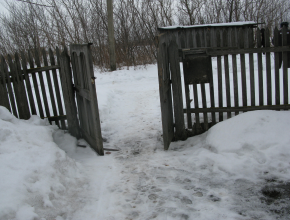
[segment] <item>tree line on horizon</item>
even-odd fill
[[[118,67],[144,65],[156,62],[156,46],[154,42],[158,27],[177,25],[190,25],[244,21],[254,21],[262,24],[271,30],[283,21],[290,20],[290,0],[284,0],[164,0],[114,0],[113,4],[114,10],[114,28],[116,47],[116,61]],[[109,54],[107,28],[107,11],[106,0],[42,0],[10,1],[6,0],[5,6],[7,13],[0,14],[0,53],[4,55],[36,48],[45,48],[80,43],[93,43],[93,58],[94,64],[105,70],[109,68]]]

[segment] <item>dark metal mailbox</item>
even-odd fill
[[[211,57],[206,55],[207,54],[202,55],[198,55],[194,54],[195,55],[186,55],[183,59],[183,64],[184,76],[185,84],[191,84],[210,83],[212,80],[212,70]]]

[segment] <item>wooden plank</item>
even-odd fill
[[[232,61],[233,77],[234,101],[234,106],[237,107],[239,106],[239,102],[238,87],[238,82],[237,65],[237,58],[235,54],[233,55],[232,56]],[[236,39],[237,33],[237,28],[233,28],[235,29],[232,29],[231,36],[232,42],[231,40],[232,46],[232,47],[237,46],[237,37]],[[240,113],[237,111],[236,110],[235,115],[237,115]]]
[[[203,108],[207,108],[206,96],[205,85],[204,83],[201,84],[201,88],[202,102]],[[204,129],[207,131],[209,128],[208,121],[208,117],[207,113],[204,113]]]
[[[190,100],[190,94],[189,85],[185,83],[185,78],[184,80],[185,96],[186,103],[187,109],[190,109],[191,101],[193,100]],[[183,48],[188,48],[193,46],[192,37],[191,31],[187,29],[186,30],[186,39],[185,44]],[[192,119],[190,111],[188,111],[187,116],[187,126],[190,130],[191,129],[193,128],[192,123]],[[184,74],[184,69],[183,71]],[[182,67],[184,68],[184,66]]]
[[[39,67],[35,68],[31,68],[27,70],[27,73],[33,73],[45,71],[51,70],[55,70],[60,68],[60,66],[58,65],[52,65],[50,66]]]
[[[217,62],[218,80],[218,95],[219,107],[223,107],[223,94],[222,77],[222,68],[221,57],[219,54],[217,57]],[[221,43],[221,34],[219,30],[217,30],[217,37],[216,35],[217,41],[217,47],[222,46]],[[221,111],[219,114],[219,122],[222,121],[223,121],[223,114]]]
[[[190,94],[189,85],[184,82],[185,84],[185,91],[186,103],[187,109],[190,109],[190,104],[192,100],[190,100]],[[192,119],[190,111],[188,111],[187,114],[187,125],[189,129],[192,129]]]
[[[276,105],[280,105],[280,75],[279,70],[280,66],[279,61],[279,53],[277,52],[275,52],[274,56],[275,74],[275,103]],[[278,40],[279,38],[279,32],[277,28],[278,27],[275,27],[274,32],[274,46],[278,46],[279,44]]]
[[[178,140],[184,140],[187,138],[186,136],[184,120],[183,109],[183,100],[182,95],[181,78],[179,60],[178,51],[178,47],[175,40],[172,40],[168,48],[169,59],[171,76],[172,78],[172,82],[173,100],[174,108],[175,130],[175,139]]]
[[[288,67],[287,63],[288,65],[287,59],[288,61],[288,56],[289,52],[284,52],[282,53],[283,69],[283,86],[284,104],[288,104],[289,103],[288,96],[289,98],[288,89]],[[282,45],[285,46],[290,43],[290,42],[287,42],[287,32],[289,32],[290,31],[286,29],[288,28],[284,25],[282,29]]]
[[[49,117],[50,115],[49,107],[47,97],[44,81],[42,71],[40,71],[38,72],[39,78],[39,80],[41,88],[43,100],[44,103],[46,116]],[[35,62],[37,66],[37,67],[41,67],[40,59],[39,58],[39,54],[37,49],[35,49]]]
[[[92,116],[94,120],[94,128],[93,133],[94,131],[94,137],[96,138],[96,142],[95,146],[97,145],[98,148],[97,151],[99,155],[103,155],[104,154],[103,147],[103,140],[101,132],[101,127],[99,113],[97,97],[95,83],[94,79],[94,74],[93,61],[92,54],[90,48],[91,43],[90,45],[89,43],[85,48],[86,52],[87,50],[86,57],[86,63],[88,74],[88,83],[90,87],[91,96],[93,101],[91,102],[91,106]]]
[[[239,55],[238,54],[258,53],[264,53],[269,52],[267,53],[274,52],[286,52],[290,50],[290,46],[279,46],[279,47],[261,48],[244,48],[246,49],[240,48],[241,49],[233,48],[200,48],[202,49],[206,49],[207,54],[211,56],[219,56],[233,54]],[[189,48],[186,50],[190,50],[190,48]]]
[[[224,58],[225,77],[226,93],[226,97],[227,107],[230,108],[231,106],[230,86],[229,69],[229,64],[228,55],[225,55]],[[225,47],[229,46],[228,32],[229,31],[225,30],[223,32],[223,46]],[[227,112],[227,118],[231,118],[231,112]]]
[[[76,63],[72,62],[73,66],[77,66],[76,67],[73,72],[74,76],[78,75],[78,81],[74,80],[76,81],[76,85],[80,85],[79,89],[80,91],[86,88],[85,83],[86,80],[83,80],[87,78],[86,73],[87,72],[83,71],[84,67],[82,66],[86,63],[82,63],[82,61],[80,55],[75,54],[76,56],[77,61]],[[88,119],[87,121],[88,110],[89,106],[88,106],[84,97],[86,94],[86,93],[82,91],[82,96],[79,91],[76,95],[80,95],[79,99],[82,99],[82,105],[79,105],[77,106],[82,108],[79,110],[80,114],[84,114],[82,116],[83,120],[83,124],[82,129],[86,130],[89,134],[90,132],[90,124]],[[82,72],[83,77],[80,77],[80,75]],[[87,95],[90,96],[90,95],[91,94]],[[75,80],[75,77],[74,78]]]
[[[254,64],[253,53],[250,53],[249,56],[249,61],[250,79],[250,86],[251,102],[251,106],[255,106],[255,83],[254,68]],[[252,28],[248,28],[248,48],[252,48],[254,47],[253,36],[253,30]]]
[[[189,48],[193,47],[193,40],[192,33],[190,29],[187,29],[186,32],[186,47]]]
[[[17,71],[16,66],[13,62],[13,61],[10,55],[7,56],[8,64],[10,69],[11,75],[12,80],[13,78],[13,89],[15,97],[16,105],[18,113],[18,117],[21,118],[23,118],[24,114],[21,107],[21,101],[22,97],[20,87],[18,84],[17,76],[16,71]]]
[[[51,103],[53,112],[53,116],[57,116],[58,115],[56,107],[56,103],[53,91],[52,83],[50,74],[49,70],[45,70],[46,74],[48,89]],[[47,55],[45,49],[42,49],[42,52],[43,62],[45,66],[49,66],[48,65]],[[55,122],[59,127],[59,121],[57,120]]]
[[[206,45],[206,41],[205,36],[204,29],[199,29],[199,31],[196,36],[197,40],[197,47],[205,47]],[[200,85],[201,89],[201,94],[202,104],[203,108],[206,108],[207,106],[206,98],[205,83],[201,83]],[[209,129],[208,122],[208,117],[207,113],[205,113],[203,114],[204,120],[204,127],[205,131]],[[196,91],[197,93],[197,90]]]
[[[198,111],[195,115],[195,122],[196,120],[195,129],[195,133],[198,134],[204,131],[203,130],[201,127],[200,122],[199,112],[198,114]],[[197,84],[193,84],[193,92],[194,102],[194,106],[195,108],[199,108],[198,94],[197,89]]]
[[[55,92],[56,96],[57,104],[59,115],[64,115],[60,92],[60,89],[57,75],[56,70],[57,69],[52,69],[52,73],[54,85]],[[51,66],[55,66],[55,60],[53,52],[50,47],[49,52],[50,62]],[[64,120],[61,120],[61,129],[66,129],[65,122]]]
[[[267,105],[272,105],[272,88],[271,71],[271,65],[270,54],[268,51],[266,54],[266,73],[267,91]],[[268,28],[266,28],[265,33],[265,47],[270,47],[270,32]]]
[[[185,48],[186,40],[186,35],[185,30],[180,30],[178,33],[178,38],[180,39],[178,39],[180,43],[179,42],[180,47],[178,48]]]
[[[25,80],[27,91],[27,93],[29,100],[31,112],[32,115],[36,115],[37,114],[35,104],[33,95],[32,90],[31,84],[28,73],[27,72],[27,64],[26,57],[23,51],[21,53],[22,66],[23,70],[23,76]]]
[[[78,57],[76,52],[72,52],[71,55],[72,70],[74,80],[75,88],[78,89],[76,93],[77,105],[79,115],[80,127],[81,128],[85,130],[87,130],[89,129],[89,125],[87,123],[86,116],[87,112],[85,99],[81,96],[80,92],[84,86],[83,77],[78,76],[82,71],[79,57]],[[89,95],[90,94],[87,94],[87,98]]]
[[[263,82],[263,72],[262,57],[262,53],[260,52],[258,52],[257,56],[258,68],[258,72],[259,90],[259,104],[260,106],[264,105],[264,101]],[[258,28],[256,33],[257,37],[257,47],[260,48],[262,44],[261,42],[261,38],[262,38],[260,29]]]
[[[67,51],[63,51],[60,58],[60,66],[61,82],[63,90],[64,101],[65,105],[67,118],[68,128],[69,132],[75,137],[79,138],[81,137],[80,132],[79,125],[77,117],[77,113],[74,95],[72,87],[72,79],[70,69],[70,59],[67,53]]]
[[[246,78],[245,61],[245,56],[244,54],[240,54],[241,69],[241,73],[242,89],[242,96],[243,106],[247,106],[247,95]],[[241,29],[239,31],[239,36],[240,48],[244,48],[244,31],[245,30]]]
[[[2,94],[1,98],[2,102],[1,105],[5,106],[9,111],[13,113],[9,103],[9,97],[8,93],[9,95],[8,85],[5,84],[7,84],[5,80],[6,76],[5,71],[5,67],[4,67],[6,64],[4,57],[3,56],[1,57],[0,70],[1,81],[2,83],[1,82],[2,90]]]
[[[210,47],[212,46],[216,46],[216,41],[215,32],[213,30],[215,29],[211,29],[211,30],[207,32],[208,45],[206,45]],[[210,99],[211,107],[215,107],[215,104],[214,89],[213,76],[211,76],[211,82],[209,83],[210,95]],[[211,114],[212,120],[212,125],[216,124],[216,117],[215,113],[213,113]],[[213,75],[213,72],[210,73]],[[211,67],[211,71],[213,71],[212,69]]]
[[[9,97],[10,99],[10,104],[12,107],[12,112],[15,117],[18,117],[18,114],[16,106],[16,101],[14,97],[14,92],[12,87],[10,75],[8,75],[8,68],[5,60],[3,56],[2,55],[1,60],[2,64],[4,64],[3,66],[4,70],[4,74],[6,77],[8,81],[6,85],[7,85]]]
[[[213,112],[226,112],[241,111],[246,112],[244,111],[262,110],[288,110],[290,109],[290,105],[288,104],[286,105],[282,105],[258,106],[233,107],[229,108],[228,107],[206,108],[192,108],[190,109],[191,113],[196,113]],[[186,109],[184,109],[183,112],[186,113]]]
[[[15,72],[17,76],[18,85],[21,99],[20,101],[21,111],[23,115],[19,117],[22,119],[29,119],[30,117],[30,113],[28,103],[28,99],[26,91],[24,84],[23,74],[18,74],[22,71],[20,62],[18,53],[15,53],[15,62],[16,72]]]
[[[40,96],[39,88],[36,76],[35,74],[32,74],[32,78],[34,87],[35,94],[36,96],[37,104],[40,116],[42,119],[44,116],[44,115],[42,103]],[[34,64],[32,56],[30,51],[28,51],[28,56],[30,68],[34,68]]]

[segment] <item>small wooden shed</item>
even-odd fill
[[[285,27],[279,32],[277,28],[273,31],[275,36],[282,32],[283,46],[271,46],[270,32],[267,28],[262,35],[255,22],[237,22],[188,26],[174,26],[158,28],[159,34],[156,38],[158,49],[158,67],[160,98],[162,117],[164,148],[168,149],[171,142],[175,140],[184,140],[188,137],[196,135],[208,130],[212,125],[245,111],[264,109],[290,109],[289,102],[288,88],[287,53],[290,49],[287,43],[287,28]],[[279,71],[279,53],[283,58],[283,68]],[[275,70],[271,72],[273,64],[273,56]],[[279,79],[283,77],[283,84]],[[273,45],[279,45],[276,41]]]

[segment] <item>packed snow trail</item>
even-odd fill
[[[0,174],[2,178],[0,183],[1,192],[0,201],[0,219],[25,220],[114,220],[131,219],[138,220],[155,219],[162,220],[201,219],[229,220],[272,219],[289,219],[290,213],[290,111],[255,111],[242,114],[217,124],[204,134],[190,138],[185,141],[172,143],[169,151],[163,151],[160,107],[156,65],[150,65],[145,69],[120,70],[110,73],[101,73],[96,71],[96,84],[99,106],[104,147],[119,149],[101,157],[88,147],[84,148],[77,147],[77,143],[88,146],[84,140],[77,140],[64,131],[57,129],[35,115],[28,121],[16,119],[7,110],[0,106]]]
[[[254,115],[239,119],[232,120],[234,124],[229,126],[230,130],[225,132],[228,125],[220,124],[208,137],[208,133],[189,139],[184,142],[173,143],[169,152],[163,151],[161,122],[158,85],[155,66],[149,66],[148,68],[134,71],[122,70],[117,72],[98,74],[97,88],[102,124],[102,133],[105,139],[104,147],[121,149],[117,152],[112,152],[101,159],[102,162],[93,162],[106,167],[101,175],[96,165],[87,175],[93,177],[96,172],[101,178],[94,178],[94,183],[102,187],[95,189],[100,191],[97,203],[93,203],[85,211],[81,210],[75,219],[82,216],[86,219],[106,219],[110,220],[127,219],[221,219],[273,219],[273,212],[279,210],[283,219],[287,216],[290,205],[288,197],[280,204],[267,204],[268,200],[261,192],[269,179],[280,184],[289,179],[289,160],[286,155],[289,155],[289,140],[287,133],[277,142],[284,144],[279,148],[286,153],[278,160],[285,160],[284,164],[273,161],[260,149],[256,149],[255,142],[260,146],[265,140],[265,146],[269,145],[269,155],[273,154],[273,142],[268,140],[283,131],[270,132],[267,139],[263,138],[276,119],[267,124],[270,117],[267,113],[249,113]],[[253,137],[258,137],[256,141],[251,135],[248,140],[244,140],[245,131],[252,128]],[[275,170],[275,166],[284,167],[285,174],[279,176]],[[223,142],[229,148],[229,152],[222,148]],[[232,140],[222,135],[233,135]],[[236,133],[229,132],[236,130],[230,127],[232,126],[237,127]],[[235,150],[234,146],[235,142],[240,143]],[[277,122],[277,127],[285,128]],[[255,170],[255,165],[262,168]],[[95,207],[93,213],[89,209]],[[290,116],[288,111],[284,116]],[[217,147],[221,149],[220,155]],[[254,124],[255,118],[259,119]],[[264,197],[264,202],[260,200]],[[267,166],[263,167],[266,162]]]

